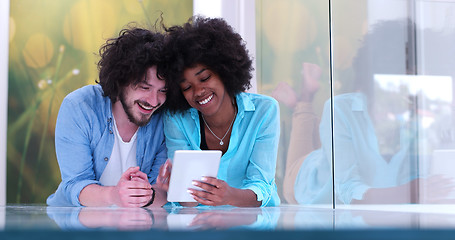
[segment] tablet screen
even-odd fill
[[[199,189],[191,183],[194,180],[201,180],[202,177],[206,176],[213,177],[217,177],[218,170],[221,156],[221,151],[217,150],[177,150],[174,155],[167,199],[170,202],[197,202],[193,199],[192,195],[187,192],[188,188],[192,188]]]

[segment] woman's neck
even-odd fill
[[[234,119],[237,112],[237,107],[235,99],[230,97],[224,101],[221,107],[216,114],[209,116],[207,116],[203,115],[204,118],[208,125],[212,128],[219,128],[224,129],[227,127],[226,126],[230,125],[233,120]]]

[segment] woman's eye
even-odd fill
[[[186,91],[190,89],[191,86],[186,86],[188,87],[184,87],[183,86],[182,91]]]
[[[210,75],[206,77],[201,79],[201,82],[204,82],[208,80],[211,76],[212,75]]]
[[[168,89],[166,87],[165,89],[161,89],[160,92],[163,93],[167,93]]]

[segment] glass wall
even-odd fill
[[[257,68],[258,92],[272,96],[279,101],[281,112],[281,133],[276,180],[282,202],[288,203],[315,204],[323,204],[332,205],[331,137],[325,141],[321,141],[319,131],[320,122],[326,100],[330,98],[331,88],[330,73],[329,8],[328,1],[312,0],[287,0],[283,1],[263,0],[256,2],[257,14],[256,12],[258,30],[257,37]],[[321,126],[326,133],[331,133],[331,124]],[[314,156],[320,156],[322,161],[315,163],[310,159]],[[307,174],[312,175],[312,179],[317,182],[309,184]],[[317,170],[312,164],[317,164],[321,167]],[[316,171],[306,172],[308,168]]]
[[[258,42],[258,92],[272,95],[280,102],[282,131],[277,170],[277,180],[283,202],[303,204],[365,204],[438,203],[449,204],[454,202],[455,153],[454,106],[453,98],[455,69],[455,1],[445,0],[341,0],[334,1],[296,0],[275,1],[263,0],[257,2]]]
[[[453,84],[455,53],[454,11],[455,1],[414,1],[398,0],[376,1],[370,0],[363,6],[355,7],[351,11],[365,13],[361,28],[354,29],[360,37],[354,50],[351,65],[347,68],[352,74],[348,76],[343,75],[343,70],[333,69],[333,83],[341,87],[333,89],[333,123],[335,198],[336,202],[341,204],[438,203],[451,203],[455,170],[452,162],[454,157],[452,125],[453,121]],[[343,39],[337,35],[336,31],[351,25],[350,19],[345,19],[345,12],[340,10],[342,4],[360,2],[355,0],[332,1],[333,45],[333,66],[344,64],[340,55]]]

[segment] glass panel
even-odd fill
[[[434,203],[451,203],[455,195],[451,193],[454,188],[452,181],[455,174],[453,159],[455,155],[453,120],[453,84],[455,52],[454,23],[453,11],[455,6],[454,1],[373,0],[366,1],[350,0],[332,1],[333,35],[333,120],[335,173],[335,189],[336,203],[343,204]],[[346,16],[346,5],[351,6],[349,16]]]
[[[416,2],[415,8],[417,29],[416,40],[417,72],[420,76],[420,91],[416,95],[418,106],[419,132],[421,140],[418,145],[420,158],[419,168],[421,175],[426,177],[419,181],[419,203],[436,203],[451,204],[455,203],[455,190],[453,185],[455,174],[455,128],[454,103],[453,94],[455,87],[453,83],[455,75],[455,14],[455,1],[434,1],[422,0]]]
[[[321,146],[319,127],[321,116],[330,120],[330,105],[326,106],[324,111],[324,104],[330,96],[330,55],[328,13],[328,1],[312,0],[256,0],[257,16],[257,66],[258,92],[272,96],[279,101],[281,112],[281,137],[278,158],[276,179],[282,203],[324,204],[332,208],[331,135],[330,124],[321,124],[321,135],[324,139]]]

